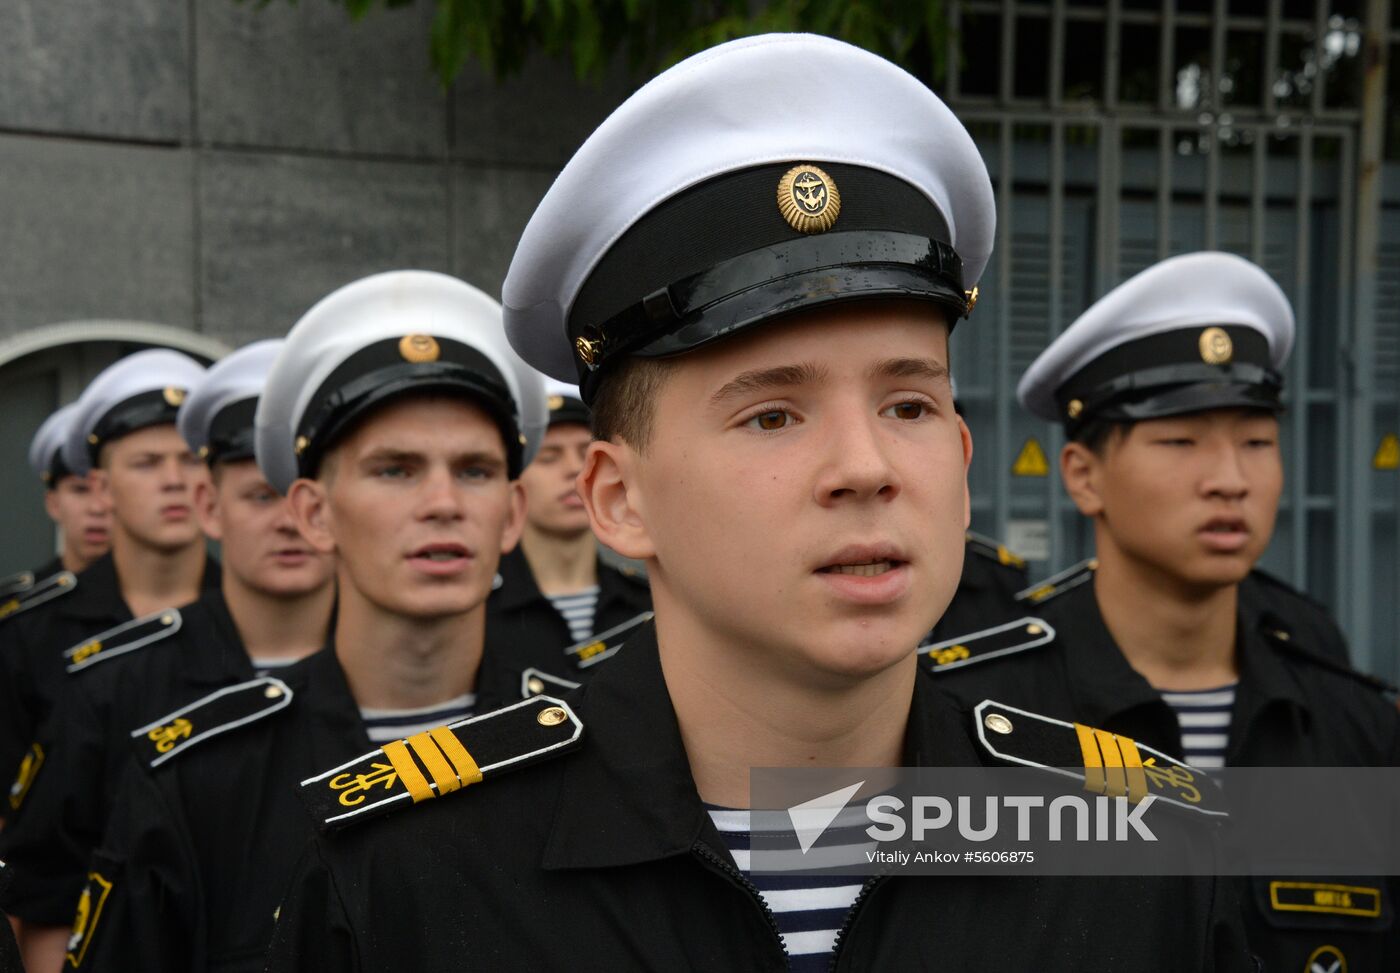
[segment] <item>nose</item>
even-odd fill
[[[444,464],[432,466],[424,476],[419,514],[422,519],[444,521],[459,520],[464,516],[460,490],[451,470]]]
[[[882,438],[878,417],[864,409],[850,408],[832,417],[827,429],[819,431],[825,446],[826,460],[815,485],[816,499],[819,504],[826,506],[842,503],[867,501],[872,499],[891,500],[899,493],[900,483]]]
[[[188,469],[188,464],[181,455],[171,455],[166,457],[162,467],[163,478],[162,483],[162,489],[169,491],[182,491],[188,487],[191,474]]]
[[[300,538],[301,534],[296,524],[290,501],[284,498],[279,506],[273,527],[276,532],[290,538]]]
[[[1219,441],[1211,452],[1209,466],[1201,484],[1202,491],[1206,496],[1234,500],[1241,499],[1248,494],[1249,484],[1240,446],[1231,441]]]

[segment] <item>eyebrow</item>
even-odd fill
[[[427,461],[427,456],[423,452],[386,448],[374,450],[362,457],[360,461],[361,465],[372,465],[378,463],[422,463]],[[450,464],[470,463],[480,465],[495,464],[504,466],[504,461],[499,455],[487,450],[474,450],[452,456],[449,460]]]
[[[821,383],[828,375],[827,368],[809,363],[800,363],[744,372],[723,386],[710,397],[711,405],[718,405],[730,399],[754,393],[807,384]]]
[[[902,357],[889,359],[877,363],[868,371],[869,378],[919,378],[933,381],[949,379],[949,370],[946,364],[930,359]]]

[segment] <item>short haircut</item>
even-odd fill
[[[653,432],[656,400],[665,381],[676,366],[674,359],[632,357],[624,360],[601,383],[592,406],[592,435],[597,440],[610,441],[618,437],[638,452],[645,454]]]
[[[1090,419],[1080,426],[1069,440],[1083,445],[1096,455],[1102,456],[1111,441],[1121,439],[1127,436],[1136,422],[1128,420]]]

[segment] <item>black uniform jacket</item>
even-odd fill
[[[648,626],[570,700],[585,728],[579,749],[527,769],[318,838],[303,860],[282,905],[268,965],[276,973],[572,969],[620,971],[645,970],[786,971],[787,961],[773,917],[733,863],[697,794],[662,674],[652,626]],[[868,882],[843,930],[835,970],[1237,970],[1239,934],[1219,923],[1228,907],[1211,879],[884,878]],[[971,719],[929,680],[919,679],[910,714],[906,759],[923,765],[979,765],[970,738]]]
[[[1346,639],[1325,605],[1265,571],[1255,569],[1240,583],[1240,599],[1244,611],[1256,614],[1271,613],[1286,621],[1291,631],[1311,649],[1335,661],[1350,664],[1350,653]]]
[[[564,650],[576,643],[566,622],[546,596],[541,593],[522,549],[518,548],[502,557],[498,569],[500,583],[487,600],[486,641],[489,650],[507,657],[526,646],[533,652],[538,647],[552,647],[559,655],[549,659],[548,671],[575,681],[584,682],[597,667],[581,669],[565,657]],[[623,623],[652,608],[649,586],[640,573],[627,573],[611,566],[599,558],[597,564],[599,593],[592,632],[600,633]]]
[[[957,637],[1022,617],[1027,614],[1024,606],[1014,596],[1029,586],[1023,561],[1009,557],[1003,560],[984,542],[969,539],[965,545],[964,561],[958,588],[946,611],[934,628],[928,640],[936,642]]]
[[[64,651],[105,630],[132,619],[132,613],[123,600],[112,555],[106,555],[77,575],[77,584],[71,592],[0,623],[0,780],[12,781],[24,755],[30,750],[38,731],[66,683]],[[201,579],[202,589],[218,588],[221,579],[218,561],[207,557]],[[9,801],[0,801],[0,815],[9,815]]]
[[[1238,636],[1240,675],[1227,743],[1227,766],[1400,766],[1400,712],[1376,690],[1293,649],[1306,635],[1273,612],[1263,610],[1241,597]],[[1092,582],[1063,591],[1033,609],[1056,630],[1055,641],[1026,651],[932,674],[933,680],[963,701],[990,698],[1068,721],[1076,721],[1122,734],[1179,758],[1182,754],[1181,733],[1175,713],[1159,694],[1126,660],[1102,620]],[[1378,890],[1379,916],[1275,909],[1272,883],[1288,877],[1262,876],[1248,879],[1243,896],[1251,949],[1264,960],[1265,969],[1308,970],[1314,950],[1333,945],[1346,957],[1349,973],[1373,969],[1400,970],[1392,881],[1384,879],[1294,877],[1296,881]]]
[[[24,973],[18,950],[9,921],[0,911],[0,973]],[[13,869],[0,862],[0,895],[2,895],[8,882],[12,879]]]
[[[22,803],[0,835],[0,857],[21,868],[0,908],[29,922],[64,926],[72,920],[74,904],[84,883],[91,853],[102,835],[120,777],[129,760],[130,731],[220,687],[252,679],[255,674],[220,590],[210,590],[194,603],[180,610],[181,626],[174,634],[131,654],[98,663],[66,677],[69,683],[37,737],[45,759],[33,777]]]
[[[258,971],[272,933],[274,917],[291,871],[314,829],[296,794],[300,780],[373,749],[334,651],[328,648],[276,674],[293,691],[292,703],[284,709],[200,743],[153,769],[143,758],[129,764],[105,832],[90,869],[111,886],[98,923],[89,925],[82,969],[155,973]],[[478,713],[519,699],[522,669],[513,662],[485,652],[475,689]]]

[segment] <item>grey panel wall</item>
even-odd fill
[[[374,12],[357,24],[325,0],[259,3],[212,0],[0,0],[0,338],[60,320],[125,317],[187,327],[235,343],[282,332],[315,300],[340,284],[372,272],[403,267],[447,270],[497,294],[519,233],[561,164],[634,85],[621,71],[597,85],[575,81],[567,67],[542,61],[503,86],[473,66],[446,92],[431,71],[428,50],[431,3]]]

